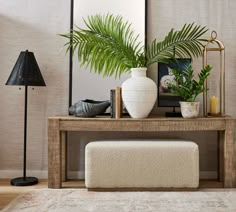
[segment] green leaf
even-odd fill
[[[194,56],[195,57],[202,55],[202,48],[203,46],[202,41],[206,41],[201,37],[209,30],[205,28],[207,27],[202,27],[199,25],[194,25],[194,23],[190,24],[185,24],[181,30],[179,31],[175,31],[172,29],[164,39],[163,41],[159,42],[158,42],[154,39],[147,49],[147,65],[149,65],[158,62],[164,62],[175,55],[180,58],[190,57]]]
[[[198,81],[195,80],[192,65],[187,66],[189,67],[185,67],[185,69],[181,71],[179,70],[173,69],[172,72],[176,79],[176,84],[172,83],[167,86],[171,88],[172,92],[182,97],[184,101],[195,101],[195,100],[199,94],[205,91],[204,85],[205,81],[210,74],[211,70],[212,70],[212,66],[208,65],[202,69],[200,73],[198,75]]]
[[[132,68],[139,67],[144,67],[157,62],[162,62],[167,63],[172,60],[175,56],[180,58],[189,57],[196,57],[202,55],[202,48],[204,39],[201,37],[207,32],[206,28],[199,25],[191,24],[185,24],[181,30],[177,31],[171,30],[164,39],[165,40],[159,42],[155,39],[145,49],[143,45],[139,40],[139,35],[135,35],[130,23],[126,21],[120,16],[115,16],[111,14],[104,15],[98,15],[88,16],[84,21],[85,25],[84,29],[77,27],[72,32],[60,35],[68,40],[65,44],[67,53],[72,48],[73,54],[77,54],[81,65],[89,67],[93,71],[104,76],[111,76],[120,77],[121,74],[127,72]]]

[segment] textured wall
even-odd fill
[[[69,23],[69,1],[63,0],[40,1],[32,0],[23,0],[19,1],[15,0],[7,1],[0,0],[0,61],[1,65],[0,80],[0,94],[1,98],[0,111],[0,177],[10,170],[17,170],[17,173],[21,173],[22,167],[23,145],[23,118],[24,90],[18,90],[18,87],[4,85],[21,50],[29,49],[34,52],[47,86],[43,88],[35,88],[35,90],[29,90],[28,124],[28,162],[27,167],[31,170],[47,171],[47,117],[57,114],[67,114],[68,92],[68,58],[62,49],[64,42],[57,34],[68,31]],[[234,11],[236,10],[236,2],[228,0],[223,1],[219,0],[201,0],[197,1],[193,0],[149,0],[148,33],[148,39],[151,40],[155,37],[162,38],[173,27],[179,28],[186,22],[195,22],[201,24],[207,25],[211,30],[215,29],[218,33],[218,38],[223,41],[226,47],[226,113],[236,117],[236,90],[235,86],[236,74],[235,48],[236,44],[235,40],[236,34],[235,25],[236,15]],[[175,134],[157,134],[153,133],[146,135],[142,135],[134,133],[121,134],[105,133],[99,137],[95,132],[88,135],[82,132],[79,137],[76,133],[70,135],[76,145],[69,149],[70,153],[70,162],[69,166],[70,170],[75,171],[79,169],[83,169],[83,148],[80,153],[76,149],[79,145],[74,140],[79,139],[83,140],[82,148],[88,140],[118,137],[129,138],[147,136],[151,138],[162,137],[174,137],[191,139],[193,135],[200,146],[201,170],[208,171],[216,170],[216,137],[215,133],[203,133],[187,134],[183,133]],[[156,66],[151,66],[149,74],[152,78],[156,80]],[[155,107],[153,113],[162,114],[166,110]],[[196,60],[194,66],[197,68],[201,66],[201,60]]]
[[[12,0],[10,1],[0,0],[0,62],[1,66],[0,77],[0,94],[1,98],[0,111],[0,175],[12,177],[22,173],[23,149],[24,93],[24,87],[20,90],[15,86],[5,86],[5,83],[8,78],[20,52],[28,49],[34,53],[46,83],[48,87],[36,87],[33,91],[29,86],[28,95],[28,131],[27,168],[32,171],[37,171],[38,176],[42,176],[41,170],[47,170],[47,117],[53,115],[67,113],[68,101],[68,56],[65,56],[65,52],[62,48],[64,43],[63,39],[57,35],[58,33],[67,32],[69,28],[70,1],[64,0],[53,0],[49,1],[45,0],[37,1],[39,0]]]
[[[194,22],[203,26],[207,26],[209,30],[208,36],[210,37],[210,32],[213,30],[217,31],[217,38],[223,42],[225,46],[226,58],[226,62],[225,66],[226,70],[226,113],[233,116],[236,116],[235,108],[236,104],[235,82],[236,76],[236,71],[235,73],[236,65],[235,57],[236,55],[235,50],[236,44],[235,40],[236,34],[235,23],[236,13],[235,15],[236,2],[228,0],[223,1],[219,0],[207,0],[209,1],[201,0],[197,1],[193,0],[182,0],[178,1],[172,0],[149,0],[149,10],[148,21],[149,25],[148,30],[148,41],[152,40],[155,38],[162,39],[171,28],[179,29],[186,23],[192,23]],[[209,59],[209,63],[213,65],[213,69],[210,81],[212,85],[209,92],[215,95],[217,94],[216,89],[217,83],[214,82],[218,79],[219,71],[219,63],[217,62],[219,58],[219,54],[214,53],[210,53]],[[193,63],[195,70],[198,71],[202,68],[202,58],[194,59]],[[156,66],[152,66],[149,73],[150,77],[157,80]]]

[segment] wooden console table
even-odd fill
[[[81,118],[70,116],[65,116],[61,117],[50,117],[48,120],[48,188],[62,188],[62,181],[66,181],[66,159],[65,146],[66,140],[66,132],[71,131],[132,131],[143,132],[166,131],[218,131],[218,139],[220,150],[220,163],[219,174],[220,178],[224,183],[224,188],[229,188],[236,187],[236,174],[235,161],[234,157],[236,150],[235,140],[236,120],[230,117],[223,117],[201,118],[192,119],[174,118],[153,118],[141,119],[123,118],[119,119],[103,118]]]

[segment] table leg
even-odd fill
[[[63,131],[62,130],[60,137],[61,135],[61,154],[62,154],[61,158],[62,162],[62,173],[60,174],[62,174],[61,178],[62,176],[62,182],[65,182],[67,179],[67,133]]]
[[[48,187],[51,188],[61,188],[62,183],[61,182],[61,144],[60,139],[61,139],[59,127],[59,119],[57,118],[51,118],[53,119],[49,119],[48,124]]]
[[[232,188],[236,186],[235,175],[234,155],[235,153],[235,129],[236,125],[235,124],[235,120],[226,120],[226,128],[224,136],[224,187],[227,188]]]
[[[224,135],[225,135],[224,131],[218,131],[218,180],[221,182],[225,181],[224,180]]]

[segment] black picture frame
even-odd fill
[[[182,99],[181,97],[177,95],[172,93],[170,89],[168,87],[168,83],[173,82],[175,81],[175,77],[171,74],[171,69],[177,69],[181,71],[184,70],[185,67],[190,65],[192,61],[191,58],[179,58],[175,60],[175,61],[168,64],[164,63],[158,63],[158,80],[157,78],[158,85],[158,107],[180,107],[179,103]]]

